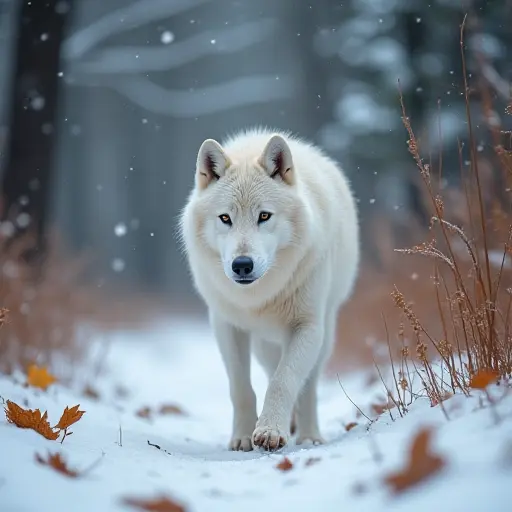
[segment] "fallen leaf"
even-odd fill
[[[145,406],[136,411],[136,415],[142,418],[149,419],[151,418],[152,412],[151,408],[147,406]]]
[[[371,407],[374,412],[378,415],[380,415],[389,410],[394,408],[395,406],[394,402],[390,402],[388,403],[376,404],[372,404]]]
[[[7,399],[6,404],[7,407],[4,408],[8,422],[12,423],[21,428],[28,428],[34,430],[47,439],[51,440],[55,440],[59,437],[59,433],[54,431],[51,427],[47,419],[47,414],[46,410],[42,415],[40,410],[23,409],[15,403]]]
[[[291,470],[293,467],[293,463],[286,457],[284,457],[282,461],[278,463],[275,467],[281,471],[285,472]]]
[[[160,406],[158,413],[161,415],[185,415],[185,414],[184,410],[180,407],[176,405],[172,404],[164,404]]]
[[[349,431],[358,425],[359,424],[355,422],[351,422],[345,425],[345,429],[347,432]]]
[[[67,405],[59,421],[55,426],[54,429],[64,430],[69,428],[73,424],[80,420],[83,415],[86,411],[81,411],[77,408],[79,408],[80,404],[78,404],[69,409]]]
[[[83,394],[87,397],[97,400],[101,397],[98,391],[91,386],[92,385],[87,384],[84,388],[83,390]]]
[[[305,466],[309,467],[321,461],[321,458],[319,457],[309,457],[305,462]]]
[[[446,464],[445,460],[441,457],[432,453],[430,445],[431,441],[432,433],[431,429],[425,428],[420,430],[413,440],[410,448],[408,460],[406,466],[403,470],[388,475],[384,480],[392,489],[395,494],[400,493],[439,472]]]
[[[52,384],[56,382],[57,380],[52,374],[47,371],[46,367],[39,367],[33,364],[28,367],[27,376],[27,384],[31,386],[39,388],[45,390]]]
[[[164,496],[151,500],[145,500],[134,498],[124,498],[123,501],[124,504],[143,511],[152,512],[186,512],[184,506]]]
[[[486,388],[491,384],[497,382],[499,376],[498,372],[492,371],[482,370],[473,375],[470,380],[470,387],[476,389],[480,389],[482,390]]]
[[[43,465],[46,465],[52,468],[56,471],[62,474],[71,478],[75,478],[79,476],[79,473],[75,470],[71,470],[67,465],[65,461],[59,453],[53,453],[55,454],[48,453],[46,460],[40,455],[36,452],[35,457],[37,462]]]

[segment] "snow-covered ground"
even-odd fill
[[[78,390],[83,382],[90,381],[92,370],[86,367],[77,376],[76,390],[55,384],[45,392],[27,388],[6,377],[0,377],[0,395],[23,406],[46,410],[53,425],[65,407],[77,404],[86,412],[63,443],[47,440],[31,430],[19,429],[0,416],[0,511],[5,512],[93,512],[131,510],[121,501],[125,497],[148,499],[166,495],[182,503],[189,511],[372,511],[388,510],[443,511],[511,511],[510,490],[512,483],[512,396],[502,399],[496,409],[503,420],[497,425],[488,406],[482,407],[478,392],[468,399],[458,395],[445,402],[451,420],[447,422],[438,406],[432,409],[426,399],[417,399],[406,416],[393,421],[386,412],[368,429],[336,382],[324,382],[320,392],[320,415],[326,446],[303,448],[292,443],[278,454],[229,452],[226,448],[230,432],[231,412],[226,379],[218,352],[206,326],[175,323],[144,333],[118,333],[105,356],[110,373],[91,382],[101,395],[100,401],[83,396]],[[404,466],[410,442],[422,425],[436,427],[432,449],[447,460],[447,466],[437,475],[395,497],[383,482],[384,476]],[[379,383],[367,387],[367,374],[340,375],[347,394],[366,412],[383,392]],[[44,456],[48,450],[62,452],[71,468],[81,470],[100,460],[85,476],[73,480],[35,462],[35,452]],[[134,414],[142,406],[158,407],[168,402],[180,405],[189,415],[156,416],[151,422]],[[260,406],[267,383],[260,368],[256,365],[253,378]],[[286,473],[275,468],[285,454],[294,465]],[[113,389],[120,383],[130,392],[128,397],[118,397]],[[356,420],[359,425],[347,432],[343,425]],[[147,443],[159,444],[161,451]]]

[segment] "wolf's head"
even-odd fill
[[[229,279],[241,285],[250,285],[260,279],[270,270],[287,273],[294,269],[287,268],[287,248],[299,246],[304,234],[304,206],[297,191],[296,174],[291,151],[285,139],[279,135],[271,135],[261,150],[255,152],[253,147],[230,154],[217,142],[211,139],[205,140],[199,149],[196,168],[194,199],[195,230],[202,241],[221,261],[224,272]]]

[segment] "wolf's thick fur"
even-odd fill
[[[298,442],[322,443],[318,424],[316,388],[320,374],[334,343],[338,309],[351,293],[357,274],[359,259],[359,230],[356,205],[347,181],[339,167],[316,147],[288,134],[259,129],[241,133],[228,139],[223,146],[209,138],[199,149],[194,188],[183,211],[180,229],[195,286],[209,308],[210,321],[229,377],[230,393],[234,411],[231,450],[250,450],[257,445],[273,451],[288,442],[293,414],[298,428]],[[261,414],[257,417],[256,400],[250,378],[250,356],[251,348],[268,374],[269,382]]]

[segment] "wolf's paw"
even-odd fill
[[[309,435],[299,436],[296,442],[297,445],[312,445],[316,446],[320,445],[325,444],[325,441],[323,437],[319,434],[312,434],[314,435]]]
[[[232,438],[229,444],[229,449],[233,451],[242,451],[246,452],[254,450],[253,449],[250,435],[246,435],[244,436],[236,436]]]
[[[275,451],[286,445],[288,440],[288,435],[284,432],[275,427],[269,426],[260,426],[255,429],[252,435],[252,443],[254,447],[259,447],[269,451]]]

